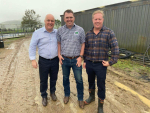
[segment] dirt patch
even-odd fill
[[[28,53],[30,38],[24,38],[24,39],[16,41],[10,44],[7,48],[14,48],[12,49],[5,49],[0,52],[0,113],[58,113],[97,113],[98,99],[96,93],[96,100],[89,105],[85,106],[83,110],[79,108],[77,98],[77,94],[76,85],[73,73],[71,70],[70,79],[70,84],[71,90],[70,101],[66,106],[63,102],[64,93],[63,88],[63,79],[61,66],[60,66],[57,83],[56,88],[56,94],[58,99],[56,102],[52,101],[49,95],[49,87],[48,90],[48,103],[47,107],[43,107],[41,103],[42,99],[40,95],[40,90],[39,85],[40,87],[39,76],[39,69],[33,69],[30,62]],[[146,83],[128,75],[122,71],[112,67],[108,68],[106,83],[106,99],[104,103],[104,113],[150,113],[150,108],[148,104],[139,97],[145,97],[149,102],[150,98],[150,83],[148,82]],[[85,69],[82,69],[83,73],[84,91],[84,99],[88,98],[88,82],[87,75]],[[133,91],[137,93],[138,95],[134,95]],[[38,61],[38,53],[36,57]],[[122,85],[117,85],[120,83]]]

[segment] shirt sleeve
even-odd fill
[[[57,38],[57,42],[61,42],[61,40],[60,29],[58,29],[57,32],[56,36]]]
[[[30,60],[35,60],[36,58],[36,47],[38,43],[38,36],[36,32],[34,32],[32,36],[29,48],[29,56]]]
[[[81,36],[80,40],[80,44],[84,43],[85,41],[85,33],[83,29],[83,27],[80,32],[80,38]]]
[[[113,31],[110,31],[109,44],[109,46],[111,50],[111,58],[109,62],[110,65],[112,65],[116,63],[117,63],[117,61],[119,57],[119,48],[117,38],[116,39],[115,35]]]
[[[88,39],[87,34],[89,33],[86,33],[85,42],[84,55],[83,56],[84,62],[86,62],[86,58],[88,47]]]

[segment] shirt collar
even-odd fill
[[[103,25],[100,31],[104,31],[105,30],[105,26]],[[93,32],[94,27],[94,25],[90,31]]]
[[[43,30],[43,32],[48,32],[45,27],[44,25]],[[53,31],[50,33],[55,33],[55,32],[54,28]]]
[[[77,25],[74,23],[73,27],[75,27]],[[65,23],[64,27],[67,28],[68,28]]]

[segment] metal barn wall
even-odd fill
[[[125,48],[128,50],[136,52],[143,53],[145,52],[147,47],[150,43],[150,0],[143,0],[141,1],[137,1],[133,2],[131,1],[115,4],[102,7],[96,8],[75,13],[75,23],[78,25],[83,27],[85,31],[86,32],[91,29],[93,25],[92,22],[92,13],[96,10],[103,10],[105,14],[104,19],[104,25],[108,27],[114,31],[118,41],[120,49],[121,48]],[[61,15],[62,23],[63,26],[65,24],[63,20],[63,15]]]

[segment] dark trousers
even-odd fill
[[[106,75],[107,67],[103,66],[102,63],[103,62],[94,62],[87,60],[86,63],[86,71],[88,75],[89,90],[90,89],[95,89],[95,78],[97,75],[97,79],[98,93],[98,97],[103,100],[105,99],[105,83]]]
[[[57,78],[59,67],[59,61],[58,57],[56,57],[53,59],[52,60],[43,58],[39,56],[39,67],[40,83],[40,88],[41,96],[44,97],[42,98],[47,97],[47,91],[46,93],[48,86],[48,75],[49,73],[50,81],[50,93],[54,93],[56,89],[56,84]]]

